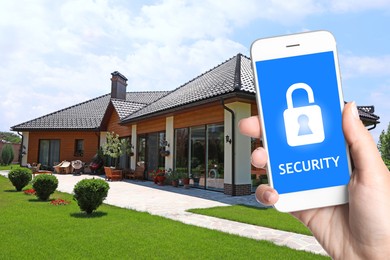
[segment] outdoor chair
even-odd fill
[[[144,175],[145,167],[143,166],[136,166],[136,168],[133,174],[133,179],[140,180],[144,180]]]
[[[76,161],[72,161],[71,164],[75,174],[81,174],[82,169],[83,171],[84,163],[80,160],[74,160]]]
[[[124,178],[130,179],[134,179],[134,170],[132,169],[125,169],[124,168],[123,173]]]
[[[36,164],[38,163],[33,163],[31,169],[31,170],[34,175],[36,171],[37,173],[40,169],[41,165],[40,163]]]
[[[63,173],[67,174],[71,173],[73,169],[72,168],[71,163],[68,161],[65,160],[63,161],[57,165],[53,166],[55,170],[56,173]]]
[[[105,175],[106,177],[104,178],[108,181],[118,180],[122,180],[123,179],[122,172],[121,170],[116,170],[110,167],[104,167]]]

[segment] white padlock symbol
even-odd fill
[[[324,142],[325,137],[321,108],[317,105],[314,104],[314,96],[312,88],[308,85],[304,83],[297,83],[290,86],[287,90],[286,94],[287,108],[283,113],[287,142],[289,146],[299,146]],[[293,107],[292,94],[296,89],[302,89],[306,91],[308,98],[309,106]]]

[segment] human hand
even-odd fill
[[[348,144],[355,167],[348,185],[349,197],[349,203],[342,205],[300,211],[291,213],[307,226],[319,242],[333,259],[381,259],[390,257],[390,213],[390,173],[381,158],[374,141],[360,120],[355,103],[353,102],[345,105],[343,113],[343,131]],[[260,137],[260,120],[256,116],[241,120],[239,126],[241,133],[256,138]],[[256,191],[256,199],[266,205],[273,205],[279,200],[277,191],[266,185],[260,185]],[[255,167],[262,168],[267,164],[267,153],[264,148],[258,148],[252,154],[252,163]]]

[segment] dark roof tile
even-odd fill
[[[251,93],[255,93],[253,84],[251,67],[249,58],[241,54],[239,54],[228,60],[199,76],[179,87],[160,99],[132,114],[123,120],[125,122],[147,115],[173,108],[198,101],[204,100],[213,97],[222,95],[236,91],[243,91]]]
[[[46,130],[74,130],[81,129],[86,130],[99,128],[108,105],[110,101],[110,93],[81,103],[75,105],[49,114],[23,123],[13,126],[10,130],[17,131]],[[154,91],[152,92],[128,92],[126,96],[126,101],[119,101],[117,100],[113,101],[114,107],[118,110],[118,114],[122,117],[128,116],[129,114],[166,95],[169,91]]]

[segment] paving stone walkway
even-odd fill
[[[182,187],[177,188],[170,186],[159,186],[147,181],[144,182],[140,181],[124,180],[126,181],[109,182],[110,188],[107,198],[104,203],[124,208],[147,212],[151,214],[161,216],[188,224],[238,235],[258,240],[267,240],[279,245],[283,245],[295,249],[308,251],[319,254],[328,255],[315,239],[314,237],[257,226],[218,218],[200,215],[188,212],[185,210],[196,208],[204,208],[242,204],[254,206],[260,206],[256,201],[254,195],[232,197],[222,193],[193,188],[189,189],[185,189]],[[101,176],[81,175],[82,176],[66,175],[56,175],[59,181],[59,186],[57,190],[68,193],[72,193],[74,185],[83,178],[102,178]],[[1,175],[6,176],[8,171],[0,171]]]

